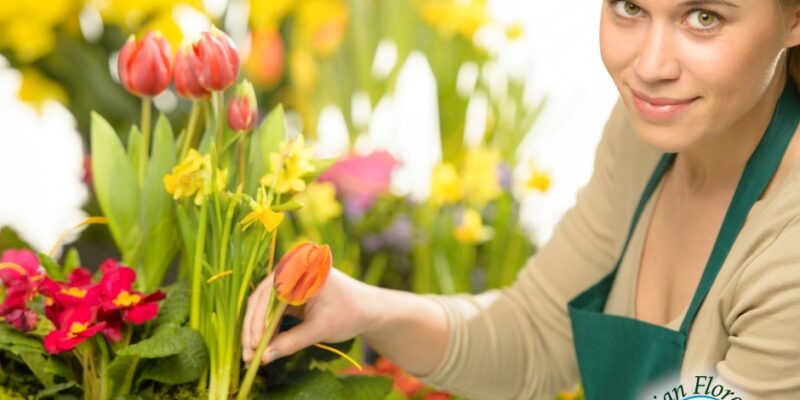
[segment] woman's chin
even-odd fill
[[[675,127],[671,127],[655,126],[647,124],[639,124],[633,123],[633,128],[638,138],[647,145],[661,152],[668,153],[678,153],[690,147],[694,142],[690,134],[685,130]]]

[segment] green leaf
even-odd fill
[[[277,205],[276,205],[271,208],[275,211],[286,212],[290,212],[300,210],[305,206],[303,204],[295,200],[290,200],[290,201]]]
[[[81,265],[81,261],[79,253],[76,248],[72,247],[68,251],[65,257],[64,263],[62,268],[64,276],[68,276],[73,270]]]
[[[186,327],[180,327],[180,336],[185,345],[183,350],[179,353],[172,356],[149,363],[148,367],[144,368],[139,378],[139,383],[148,380],[174,385],[186,383],[197,380],[209,364],[209,356],[204,342],[202,337],[198,332]]]
[[[128,155],[133,171],[138,171],[138,166],[140,158],[139,154],[140,150],[141,133],[139,129],[136,125],[132,125],[129,133],[127,145]]]
[[[176,163],[175,148],[172,130],[168,121],[162,113],[155,126],[153,149],[142,190],[141,207],[141,229],[143,233],[138,251],[141,256],[140,261],[137,266],[142,281],[141,286],[144,291],[152,291],[160,285],[178,249],[178,242],[173,201],[164,188],[163,177],[170,172]]]
[[[182,340],[183,336],[181,329],[189,329],[179,327],[174,324],[166,324],[158,327],[152,337],[143,340],[124,348],[117,352],[117,356],[136,356],[142,358],[161,358],[177,354],[185,349],[185,345]]]
[[[79,387],[76,382],[66,382],[51,386],[37,393],[35,400],[51,398],[65,391],[70,389]]]
[[[42,266],[47,274],[49,276],[53,279],[58,280],[65,280],[67,276],[62,268],[53,258],[46,254],[42,253],[38,253],[38,257]]]
[[[286,127],[285,114],[282,105],[277,105],[270,113],[262,124],[258,129],[257,133],[260,137],[260,152],[261,159],[265,168],[262,173],[254,176],[260,177],[264,174],[270,172],[270,154],[279,152],[281,142],[286,138]]]
[[[185,322],[189,315],[190,299],[188,284],[186,280],[181,280],[166,288],[165,287],[166,298],[161,304],[158,314],[154,321],[156,325],[171,323],[179,325]]]
[[[307,182],[313,182],[333,165],[338,161],[338,158],[329,158],[325,159],[313,159],[312,164],[315,170],[311,173],[302,178]]]
[[[110,230],[115,241],[124,254],[130,252],[135,246],[140,234],[137,227],[137,219],[139,211],[139,189],[136,177],[132,166],[115,131],[99,114],[93,112],[91,116],[91,141],[94,190],[103,214],[108,218]]]
[[[344,388],[345,394],[345,398],[349,400],[362,400],[383,399],[392,391],[393,385],[392,380],[384,377],[360,376],[340,376],[338,378]]]
[[[289,376],[288,382],[276,385],[270,388],[269,393],[261,395],[256,399],[284,400],[314,400],[318,399],[339,400],[346,400],[348,392],[340,381],[331,373],[327,371],[298,371]]]
[[[21,351],[20,356],[25,363],[30,369],[43,386],[48,387],[48,388],[54,385],[54,375],[48,369],[48,364],[53,361],[40,352],[36,351]],[[50,368],[51,370],[55,368]]]
[[[0,324],[0,347],[1,347],[19,356],[23,351],[33,351],[42,353],[45,351],[42,342],[38,339],[32,336],[27,335],[5,324]]]

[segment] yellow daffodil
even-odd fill
[[[480,213],[474,209],[468,209],[463,213],[461,222],[455,229],[454,235],[458,241],[467,244],[476,244],[490,239],[493,233],[492,229],[483,225],[482,219]]]
[[[293,139],[282,143],[280,154],[270,154],[270,172],[261,178],[261,184],[267,186],[275,185],[275,191],[282,194],[293,191],[298,192],[304,190],[306,186],[306,182],[303,178],[309,173],[314,172],[315,168],[311,162],[315,149],[305,146],[303,135]]]
[[[334,185],[329,182],[319,183],[313,182],[308,185],[306,189],[295,197],[295,200],[305,206],[297,212],[307,215],[317,222],[324,223],[342,214],[342,207],[336,198],[336,190]]]
[[[166,175],[163,179],[166,190],[177,200],[186,197],[194,196],[194,202],[197,206],[202,204],[205,196],[209,194],[213,191],[220,191],[224,189],[227,178],[227,170],[217,170],[216,177],[216,184],[212,186],[212,175],[210,155],[201,156],[196,150],[191,149],[185,158],[177,165],[173,169],[171,174]]]
[[[471,41],[475,32],[490,21],[488,11],[484,0],[427,0],[422,2],[421,9],[422,18],[427,23],[435,27],[444,37],[449,37],[455,34],[459,34],[465,38]]]
[[[456,167],[449,163],[444,162],[437,165],[434,169],[431,184],[431,194],[430,199],[433,204],[438,206],[456,203],[462,198],[463,192]]]
[[[276,212],[271,209],[272,198],[267,195],[265,187],[260,186],[257,196],[257,200],[250,202],[251,212],[246,215],[241,221],[243,231],[247,229],[256,222],[260,223],[264,230],[262,233],[262,238],[268,233],[273,232],[283,220],[284,216],[282,212]]]
[[[499,180],[498,169],[501,159],[499,152],[495,149],[482,146],[467,151],[463,162],[462,173],[462,187],[468,202],[473,205],[480,208],[489,202],[499,197],[502,191]]]
[[[289,55],[289,66],[292,80],[297,89],[303,92],[311,92],[316,85],[318,77],[318,67],[317,62],[309,51],[300,48],[296,48],[291,51]]]
[[[80,4],[74,0],[32,1],[7,1],[0,1],[0,49],[10,48],[20,63],[30,63],[49,53],[54,49],[56,41],[56,31],[59,26],[63,26],[69,29],[73,27],[68,25],[73,21],[77,21],[80,10]]]
[[[38,109],[41,109],[45,102],[49,100],[54,100],[66,105],[68,104],[68,96],[62,87],[57,83],[49,79],[35,69],[31,68],[21,68],[22,78],[22,83],[19,90],[18,95],[20,99],[34,106]]]
[[[279,28],[281,23],[292,10],[296,4],[295,0],[250,0],[250,19],[251,27],[255,29],[262,29],[266,28],[275,29]]]

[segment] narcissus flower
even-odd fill
[[[189,44],[185,44],[180,47],[175,59],[173,79],[174,79],[175,88],[179,95],[187,98],[196,99],[207,98],[211,93],[200,85],[198,74],[200,70],[201,61],[198,56],[194,51],[194,47]]]
[[[57,329],[49,333],[44,339],[44,344],[45,348],[50,354],[54,354],[71,350],[87,339],[89,339],[99,332],[103,330],[105,323],[97,321],[97,308],[86,305],[79,306],[66,309],[59,315],[59,319],[54,322]]]
[[[192,43],[192,51],[201,62],[195,65],[196,69],[195,73],[201,86],[209,91],[221,91],[232,85],[238,75],[240,63],[239,55],[232,40],[228,35],[216,28],[212,27],[211,31],[203,32],[200,38]]]
[[[190,149],[186,157],[177,165],[173,169],[171,174],[166,175],[163,179],[166,191],[172,195],[177,200],[186,197],[194,196],[194,202],[197,206],[202,204],[205,196],[213,191],[221,191],[225,186],[227,179],[227,170],[217,170],[216,178],[216,183],[212,187],[212,171],[210,155],[201,156],[195,149]]]
[[[256,201],[251,201],[250,204],[252,211],[245,216],[241,222],[243,231],[247,229],[253,224],[257,222],[261,224],[264,230],[262,234],[262,238],[268,233],[273,232],[279,225],[282,221],[284,217],[283,213],[274,211],[271,208],[272,199],[266,193],[265,187],[261,186],[258,192]]]
[[[463,190],[461,185],[456,167],[450,163],[444,162],[436,166],[434,169],[431,182],[431,190],[430,201],[435,205],[439,206],[457,203],[463,197]]]
[[[316,169],[311,162],[314,153],[314,149],[310,147],[306,147],[304,143],[304,137],[301,135],[292,140],[282,142],[280,154],[274,153],[270,155],[270,172],[261,178],[260,183],[266,186],[270,186],[274,185],[276,193],[287,193],[293,191],[299,192],[305,189],[306,183],[304,177]]]
[[[245,80],[237,86],[235,95],[231,99],[229,103],[227,116],[229,125],[234,131],[251,131],[256,124],[258,117],[257,103],[254,89],[252,85],[249,81]]]
[[[485,241],[491,238],[493,232],[491,228],[484,226],[479,212],[473,209],[468,209],[463,213],[461,222],[455,229],[454,235],[458,241],[467,244],[473,244]]]
[[[282,257],[275,271],[275,292],[279,300],[294,306],[301,305],[320,291],[328,276],[332,263],[332,255],[330,249],[327,245],[320,246],[310,242],[305,242],[296,246]]]
[[[489,202],[499,197],[502,191],[498,174],[498,167],[500,164],[501,158],[498,150],[482,146],[470,150],[466,153],[464,158],[461,176],[461,180],[463,192],[468,203],[476,207],[481,208]]]
[[[118,69],[120,80],[127,90],[139,96],[153,97],[166,89],[170,82],[172,73],[172,58],[171,49],[168,42],[160,33],[151,31],[137,42],[132,35],[121,49],[118,61]]]

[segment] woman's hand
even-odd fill
[[[331,268],[328,278],[318,294],[299,307],[288,306],[285,313],[301,319],[302,323],[287,331],[278,333],[273,337],[262,358],[261,363],[268,364],[278,358],[290,355],[318,342],[336,343],[348,340],[366,331],[372,319],[368,314],[368,291],[373,288],[348,276],[335,268]],[[273,273],[261,282],[249,299],[242,329],[243,358],[245,362],[250,362],[264,332],[266,313],[270,294],[273,289]]]

